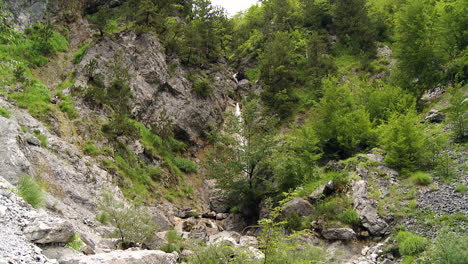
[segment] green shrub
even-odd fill
[[[81,252],[85,245],[86,244],[82,241],[81,236],[79,233],[74,233],[76,234],[72,235],[66,245],[66,246],[71,248],[79,252]]]
[[[109,223],[110,219],[111,219],[109,215],[107,213],[103,212],[101,213],[99,213],[96,217],[96,218],[100,223],[105,225],[105,224]]]
[[[220,243],[218,244],[210,245],[206,247],[200,246],[195,249],[193,255],[189,256],[188,263],[193,264],[221,264],[232,263],[234,264],[239,262],[234,261],[233,258],[235,251],[233,247]]]
[[[116,200],[111,192],[104,192],[98,205],[100,211],[110,216],[110,223],[116,228],[113,237],[118,238],[123,248],[132,243],[140,243],[152,238],[156,229],[152,216],[145,210],[134,204],[127,206],[122,202]]]
[[[6,118],[9,118],[10,117],[10,113],[7,109],[0,107],[0,116],[2,116]]]
[[[57,94],[61,100],[61,101],[59,104],[59,106],[60,110],[66,113],[71,120],[77,116],[77,112],[74,106],[73,100],[72,97],[64,95],[62,92],[58,92]]]
[[[198,167],[196,163],[190,160],[182,158],[176,157],[173,159],[175,165],[182,171],[186,173],[195,173],[198,171]]]
[[[424,160],[426,153],[425,143],[426,141],[426,136],[423,129],[419,123],[418,118],[415,113],[410,112],[406,114],[392,114],[387,124],[380,126],[380,146],[386,151],[385,162],[391,166],[402,169],[411,169],[421,165]]]
[[[42,84],[36,81],[31,84],[26,86],[21,92],[9,94],[9,98],[13,99],[19,107],[28,109],[28,112],[33,116],[42,120],[44,120],[46,116],[49,112],[51,108],[50,99],[51,97],[49,89]]]
[[[419,185],[428,185],[432,183],[433,181],[431,175],[427,173],[420,171],[416,172],[411,176],[412,183]]]
[[[204,79],[194,81],[193,86],[193,90],[200,96],[205,97],[209,95],[213,92],[213,88],[210,83],[210,80],[207,78],[202,78]]]
[[[455,189],[455,191],[461,193],[461,194],[465,194],[468,190],[468,186],[463,184],[458,184]]]
[[[35,130],[34,133],[35,137],[38,138],[41,144],[41,148],[42,147],[46,148],[48,146],[47,137],[44,135],[42,133],[41,135],[39,130]]]
[[[356,211],[352,208],[347,208],[347,209],[339,214],[338,214],[337,218],[339,221],[349,225],[356,226],[358,226],[360,223],[360,219]]]
[[[323,150],[327,154],[331,156],[338,155],[342,157],[347,157],[371,143],[373,136],[372,126],[369,115],[364,106],[360,105],[353,93],[353,87],[351,83],[342,84],[335,79],[326,79],[323,83],[323,96],[316,105],[312,122],[312,125],[318,137]]]
[[[410,232],[405,231],[401,231],[397,234],[396,239],[397,243],[400,254],[407,256],[413,256],[424,251],[426,248],[428,244],[428,240],[425,238],[417,235]]]
[[[168,253],[175,251],[179,253],[183,250],[185,246],[183,238],[174,230],[168,230],[166,234],[166,239],[168,243],[161,247],[161,250]]]
[[[44,201],[44,195],[41,187],[39,184],[33,177],[26,175],[21,178],[18,183],[18,193],[20,197],[21,197],[33,207],[38,208],[43,205]]]
[[[435,264],[463,264],[468,263],[468,234],[464,233],[444,232],[437,238],[435,245],[430,251],[428,255],[430,256],[430,263]]]
[[[89,48],[89,43],[86,43],[75,53],[73,61],[74,64],[79,64],[82,60],[84,56]]]
[[[91,156],[95,156],[100,154],[102,152],[95,146],[97,145],[91,144],[86,144],[83,149],[84,153]]]

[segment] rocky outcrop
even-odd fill
[[[308,198],[311,203],[315,203],[329,195],[333,194],[336,190],[336,186],[334,182],[332,181],[327,181],[325,185],[323,185],[319,186],[316,190],[309,195]]]
[[[9,184],[0,175],[0,263],[26,263],[49,264],[55,263],[43,255],[40,248],[30,242],[23,234],[21,230],[24,226],[28,224],[31,219],[38,217],[39,213],[34,210],[30,205],[26,203],[13,192],[14,187]]]
[[[101,253],[93,255],[87,256],[74,256],[62,259],[60,264],[175,264],[178,258],[175,254],[170,253],[166,253],[162,251],[158,250],[142,250],[130,251],[132,250],[122,251],[119,250],[108,253]]]
[[[353,182],[353,200],[354,208],[359,216],[362,224],[372,235],[382,235],[386,234],[388,228],[388,224],[382,219],[380,217],[377,212],[376,202],[368,197],[367,192],[367,182],[363,180]]]
[[[327,228],[322,230],[321,234],[325,239],[330,240],[351,240],[355,238],[356,237],[356,233],[350,228]]]
[[[430,110],[428,114],[424,119],[422,122],[439,123],[444,122],[442,121],[446,118],[445,117],[439,110],[433,109],[431,110]]]
[[[228,214],[227,218],[221,221],[221,225],[224,229],[224,230],[241,232],[247,225],[245,221],[245,220],[241,214]]]
[[[202,73],[213,78],[211,83],[212,93],[202,97],[192,89],[192,82],[187,79],[189,71],[184,69],[176,60],[172,62],[170,72],[162,46],[156,37],[151,34],[136,35],[132,32],[125,32],[114,38],[106,38],[90,46],[76,72],[77,78],[76,86],[87,87],[90,76],[100,76],[101,80],[105,85],[109,85],[116,74],[112,65],[119,65],[127,69],[132,93],[131,112],[138,120],[150,127],[158,124],[162,115],[166,115],[174,127],[176,138],[193,142],[199,142],[199,138],[209,129],[210,124],[220,124],[223,119],[223,115],[227,105],[227,91],[237,89],[236,83],[229,77],[232,75],[224,64],[216,65],[223,70],[207,71]],[[94,63],[97,65],[90,70],[89,65]]]
[[[24,235],[32,242],[38,244],[61,243],[66,243],[74,233],[74,229],[71,223],[63,219],[44,216],[36,218],[25,227],[23,231]]]
[[[299,197],[297,197],[285,203],[283,207],[282,215],[284,218],[288,216],[294,212],[298,214],[300,216],[309,216],[312,212],[312,205],[306,200]]]

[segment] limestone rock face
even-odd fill
[[[101,253],[93,255],[83,256],[76,256],[65,258],[61,260],[61,264],[175,264],[177,260],[177,255],[170,253],[166,253],[162,251],[158,250],[150,250],[122,251],[118,250],[107,253]]]
[[[367,184],[365,180],[361,180],[353,183],[353,199],[354,207],[359,216],[362,223],[365,228],[373,235],[381,235],[385,234],[388,228],[388,224],[378,215],[376,205],[374,200],[368,198],[367,193]]]
[[[18,143],[19,133],[19,129],[18,125],[11,120],[0,116],[0,145],[2,146],[0,149],[0,176],[6,179],[9,183],[15,184],[19,179],[18,175],[30,174],[31,170],[31,164],[22,151]]]
[[[197,142],[209,128],[210,124],[218,124],[222,122],[224,112],[227,106],[228,91],[237,89],[237,85],[231,77],[226,65],[222,64],[217,65],[221,70],[212,71],[206,70],[203,74],[211,77],[214,81],[210,83],[213,92],[206,96],[202,96],[193,91],[192,82],[187,79],[190,69],[186,69],[175,61],[171,62],[171,68],[166,62],[166,56],[160,43],[154,35],[148,34],[137,35],[132,32],[124,32],[114,39],[108,38],[90,46],[76,72],[78,85],[86,88],[91,76],[101,76],[103,84],[109,85],[115,75],[113,65],[117,59],[118,64],[128,69],[132,96],[131,105],[131,112],[138,120],[149,126],[157,125],[162,115],[166,115],[174,127],[176,138],[193,142]],[[97,67],[93,67],[92,73],[87,66],[91,63],[97,63]]]
[[[352,229],[348,228],[328,228],[321,231],[323,232],[321,233],[325,239],[330,240],[351,240],[356,237],[356,234]]]
[[[47,217],[38,217],[28,225],[24,228],[23,232],[28,239],[32,242],[40,244],[57,243],[64,243],[68,242],[69,238],[74,234],[74,229],[71,223],[65,220],[59,218]]]
[[[292,213],[295,212],[300,216],[307,216],[311,214],[312,212],[312,205],[306,200],[302,198],[298,197],[297,197],[293,199],[284,204],[284,208],[282,213],[283,217],[286,217]]]

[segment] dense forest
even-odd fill
[[[189,250],[192,254],[180,258],[189,263],[345,263],[321,246],[306,241],[311,234],[330,241],[350,239],[328,237],[327,229],[352,232],[352,238],[364,242],[386,241],[382,252],[391,258],[359,263],[466,263],[468,245],[466,199],[467,184],[468,90],[468,29],[466,0],[262,0],[245,11],[229,17],[223,9],[206,0],[55,1],[58,9],[36,23],[20,27],[11,1],[0,1],[0,97],[19,108],[25,109],[51,131],[80,149],[113,178],[131,208],[115,200],[109,192],[102,193],[97,209],[99,222],[116,227],[121,249],[144,244],[156,230],[143,207],[166,202],[182,206],[190,203],[194,208],[203,194],[197,190],[203,180],[213,180],[228,214],[239,216],[245,224],[241,231],[252,228],[259,242],[257,247],[263,257],[253,258],[248,250],[182,238],[174,231],[168,231],[165,244],[157,248],[169,253]],[[221,115],[218,121],[200,125],[198,135],[177,122],[179,108],[157,96],[164,91],[176,98],[187,96],[170,82],[171,78],[180,78],[179,84],[189,84],[190,101],[199,101],[205,106],[226,100],[237,106],[211,112],[206,116]],[[135,76],[145,68],[125,48],[136,46],[129,34],[134,34],[136,39],[155,38],[148,49],[154,49],[167,67],[156,78],[142,75],[147,83],[158,86],[158,90],[143,100],[138,85],[144,86]],[[449,213],[425,207],[426,197],[451,185],[450,195],[457,195],[465,203]],[[365,199],[370,199],[378,221],[372,222],[358,205],[359,182],[366,184]],[[22,128],[24,133],[33,133],[42,148],[49,148],[44,132]],[[30,177],[18,182],[25,190],[45,188]],[[9,118],[12,111],[0,103],[0,117]],[[415,221],[426,229],[435,228],[441,232],[428,233],[412,226]],[[222,77],[239,89],[220,85]],[[295,209],[293,202],[307,203]],[[374,231],[382,222],[386,227]],[[120,44],[121,51],[111,51]]]

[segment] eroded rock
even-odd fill
[[[388,224],[378,215],[377,211],[376,202],[368,197],[367,192],[367,184],[364,180],[360,180],[353,183],[353,198],[354,208],[358,214],[360,218],[362,225],[373,235],[382,235],[386,234],[388,228]]]
[[[356,233],[350,228],[326,228],[328,229],[323,229],[321,234],[325,239],[330,240],[351,240],[355,238],[356,237]]]
[[[294,212],[298,214],[300,216],[309,216],[312,212],[312,205],[306,200],[302,198],[298,197],[295,198],[285,203],[283,209],[282,214],[283,218],[288,216]]]
[[[74,230],[73,225],[69,222],[63,219],[51,217],[38,217],[24,228],[23,232],[26,237],[32,242],[40,244],[59,243],[67,243],[70,237],[74,234]]]
[[[178,257],[171,253],[166,253],[162,251],[158,250],[148,250],[124,251],[118,250],[107,253],[100,253],[95,255],[66,257],[67,258],[62,259],[61,264],[175,264]]]

